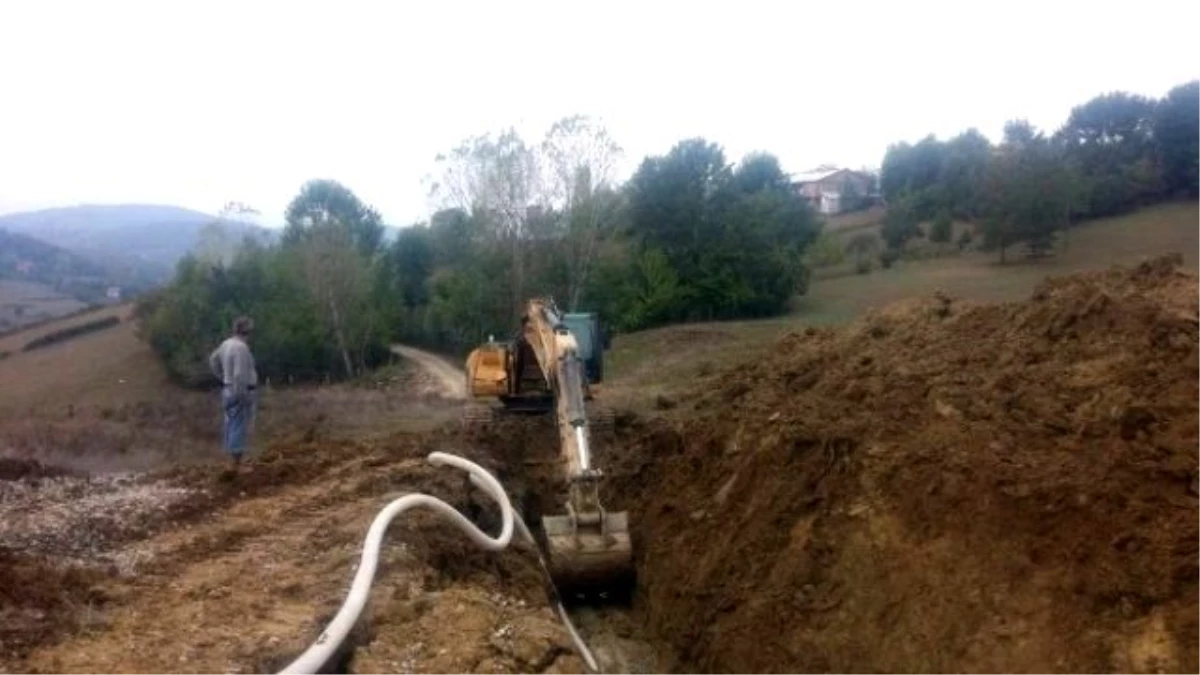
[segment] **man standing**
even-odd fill
[[[225,451],[230,455],[235,471],[240,464],[247,442],[249,428],[255,414],[257,378],[253,357],[247,343],[253,330],[253,321],[247,317],[238,317],[233,324],[233,335],[222,342],[210,355],[209,364],[215,376],[222,381],[221,400],[223,411],[223,440]]]

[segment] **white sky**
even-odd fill
[[[601,117],[627,154],[626,175],[645,154],[661,154],[682,138],[701,135],[724,146],[731,161],[758,148],[774,152],[790,172],[825,163],[878,166],[888,143],[935,134],[945,138],[973,125],[997,141],[1004,121],[1019,115],[1050,131],[1064,122],[1072,106],[1115,88],[1155,96],[1200,74],[1195,44],[1199,2],[1120,2],[863,2],[650,2],[454,2],[447,0],[372,2],[235,1],[169,2],[10,0],[0,3],[0,212],[79,203],[168,203],[215,213],[229,199],[247,202],[275,221],[306,179],[324,176],[342,181],[397,226],[425,217],[430,208],[422,178],[432,170],[434,156],[467,136],[513,125],[535,138],[556,118],[577,112]]]

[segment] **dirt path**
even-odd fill
[[[443,389],[444,395],[452,398],[461,399],[466,397],[465,377],[463,371],[437,355],[412,347],[398,344],[391,347],[393,353],[413,361],[436,378]]]

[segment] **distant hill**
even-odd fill
[[[169,278],[177,261],[196,247],[201,230],[216,220],[215,216],[175,206],[130,204],[126,205],[86,205],[41,210],[0,216],[0,229],[28,236],[98,261],[107,266],[139,267],[143,274],[163,280]],[[237,221],[224,223],[225,231],[239,242],[247,234],[264,242],[275,237],[273,231],[251,224]]]
[[[135,294],[161,282],[161,277],[154,269],[137,263],[130,264],[111,259],[95,258],[65,249],[24,234],[7,231],[0,224],[0,280],[43,286],[56,295],[70,297],[89,304],[109,301],[107,294],[109,287],[118,287],[122,296]]]

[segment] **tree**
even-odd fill
[[[1023,147],[1028,144],[1033,142],[1041,137],[1040,132],[1026,119],[1022,118],[1020,119],[1010,120],[1005,123],[1003,130],[1003,145],[1010,147]]]
[[[509,253],[511,266],[509,270],[510,312],[514,320],[519,315],[525,299],[525,281],[526,273],[525,244],[529,234],[528,223],[539,207],[547,205],[542,172],[543,167],[535,151],[511,127],[494,138],[489,134],[468,138],[447,155],[438,155],[441,179],[431,188],[431,195],[446,207],[455,207],[467,211],[484,234],[496,245],[503,246]]]
[[[618,198],[612,187],[616,165],[622,151],[603,126],[590,118],[577,115],[561,119],[550,128],[542,144],[542,151],[548,166],[548,186],[554,205],[561,210],[565,226],[566,275],[568,279],[567,306],[569,311],[577,310],[602,238],[612,235],[620,207]]]
[[[937,243],[946,243],[951,240],[953,229],[953,221],[948,211],[942,211],[934,220],[930,229],[930,233],[929,237],[930,241]]]
[[[974,219],[981,213],[983,185],[992,149],[991,142],[973,127],[945,143],[941,180],[943,198],[936,210],[940,213],[944,212],[963,219]]]
[[[357,370],[355,364],[364,365],[370,349],[384,333],[382,323],[370,300],[373,279],[378,270],[376,256],[382,237],[382,225],[376,211],[365,205],[348,189],[334,181],[320,180],[307,182],[287,208],[287,225],[283,239],[285,254],[292,256],[317,306],[326,328],[335,341],[347,376],[352,377]]]
[[[379,249],[383,239],[383,226],[378,211],[364,204],[351,190],[334,180],[321,179],[305,182],[298,195],[290,202],[285,214],[286,225],[283,237],[284,243],[293,243],[299,240],[309,228],[332,224],[345,229],[345,234],[351,244],[364,256],[373,256]]]
[[[1171,89],[1158,105],[1153,118],[1153,138],[1158,157],[1161,163],[1165,187],[1170,193],[1187,195],[1194,198],[1200,194],[1200,81],[1194,80]]]
[[[435,260],[435,251],[430,228],[417,224],[401,230],[387,252],[386,267],[390,283],[400,304],[411,309],[427,304],[429,300],[429,291],[426,281],[433,271]]]
[[[690,139],[677,144],[665,156],[646,158],[629,183],[632,234],[641,254],[652,250],[664,258],[680,285],[675,313],[670,316],[642,313],[647,321],[714,319],[765,315],[781,311],[793,295],[804,290],[808,276],[802,262],[804,250],[815,240],[819,230],[814,213],[792,190],[775,157],[761,153],[748,156],[735,169],[727,166],[722,148],[703,139]]]
[[[1084,210],[1092,217],[1120,213],[1159,196],[1161,183],[1157,165],[1153,160],[1153,119],[1155,115],[1155,102],[1147,98],[1122,92],[1113,92],[1096,97],[1073,109],[1065,125],[1056,133],[1056,139],[1064,148],[1065,156],[1079,171],[1086,186],[1087,202]]]
[[[891,251],[899,252],[904,248],[908,240],[921,235],[917,213],[914,207],[913,197],[903,197],[889,206],[881,228],[880,235]]]
[[[1025,242],[1034,257],[1044,255],[1050,248],[1057,233],[1068,225],[1074,194],[1073,182],[1060,148],[1027,123],[1006,124],[1006,141],[998,150],[990,166],[987,182],[987,202],[984,229],[985,247],[999,249],[1001,263],[1005,262],[1007,248],[1018,242]]]

